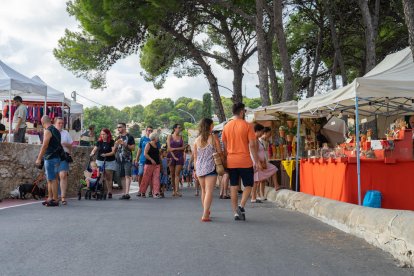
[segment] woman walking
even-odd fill
[[[213,194],[214,187],[217,180],[217,175],[213,154],[217,151],[223,157],[219,142],[216,136],[211,135],[214,126],[212,120],[208,118],[205,118],[201,120],[199,127],[199,135],[195,142],[194,151],[194,173],[200,182],[201,190],[201,200],[203,208],[203,214],[201,220],[203,222],[207,222],[211,221],[210,216],[210,210]]]
[[[172,134],[167,137],[167,149],[169,153],[168,156],[171,161],[169,166],[173,188],[174,190],[172,195],[181,197],[182,196],[179,190],[180,174],[184,164],[184,151],[185,147],[183,139],[181,135],[182,127],[178,124],[173,125],[173,130]]]
[[[149,137],[150,140],[145,147],[144,151],[144,155],[146,158],[143,177],[139,192],[142,198],[146,198],[146,191],[151,181],[153,186],[152,192],[154,196],[152,197],[157,199],[161,198],[160,193],[160,165],[161,161],[160,154],[157,143],[158,143],[158,133],[151,133]]]
[[[110,130],[106,128],[102,128],[98,141],[92,151],[90,155],[91,157],[98,153],[96,162],[98,166],[103,169],[105,161],[105,175],[104,175],[108,193],[108,198],[110,199],[112,198],[112,194],[113,174],[117,167],[115,159],[115,145]]]

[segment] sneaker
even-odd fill
[[[238,217],[239,215],[240,220],[245,220],[245,209],[243,207],[239,206],[238,205],[237,211]]]
[[[241,220],[239,215],[237,214],[234,215],[234,220],[239,221]]]
[[[257,200],[251,200],[251,203],[261,203],[263,202],[259,199],[255,199]]]
[[[158,194],[157,193],[154,197],[154,199],[161,199],[162,197]]]
[[[123,195],[118,199],[122,200],[126,200],[130,199],[130,196],[127,194]]]
[[[141,193],[138,192],[136,196],[139,197],[141,197]]]
[[[44,206],[49,207],[57,207],[59,206],[59,202],[55,201],[56,200],[52,200],[50,201]]]

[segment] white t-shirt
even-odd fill
[[[73,141],[70,135],[66,130],[63,130],[60,132],[61,136],[61,142],[62,144],[65,143],[72,144],[73,142]],[[62,145],[64,149],[67,152],[69,152],[69,149],[66,147]]]
[[[13,126],[11,127],[16,128],[19,117],[20,118],[22,119],[20,125],[17,127],[21,128],[25,128],[26,126],[26,122],[27,110],[25,105],[21,104],[17,107],[17,108],[14,114],[13,121],[12,120]]]

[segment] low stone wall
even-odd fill
[[[23,183],[32,183],[35,177],[39,174],[39,170],[34,165],[41,146],[39,145],[34,145],[14,143],[0,143],[0,199],[8,197],[10,192],[17,186]],[[79,179],[83,178],[83,172],[89,159],[89,155],[92,148],[86,147],[74,147],[72,154],[74,161],[70,166],[70,170],[68,180],[68,196],[76,195]]]
[[[396,259],[400,261],[402,266],[407,266],[414,267],[414,211],[408,211],[370,208],[341,202],[287,190],[281,190],[277,193],[273,188],[268,188],[267,193],[268,200],[275,202],[282,207],[298,211],[320,220],[345,232],[352,234],[364,239],[371,244],[380,248],[392,254]]]

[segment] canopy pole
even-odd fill
[[[300,140],[300,130],[301,124],[300,117],[300,113],[298,113],[297,131],[296,146],[296,158],[295,162],[296,170],[296,191],[299,192],[298,188],[299,182],[299,158]]]
[[[44,105],[44,115],[48,114],[47,113],[46,111],[47,109],[47,96],[45,96]]]
[[[359,100],[357,96],[355,99],[355,114],[356,134],[356,141],[355,146],[356,144],[357,162],[357,170],[358,190],[358,205],[362,205],[361,202],[361,188],[360,169],[360,141],[359,137],[360,132],[359,127],[359,113],[358,108],[359,110],[359,104],[358,102]]]
[[[8,140],[9,144],[11,141],[12,127],[12,123],[11,112],[12,114],[11,107],[12,109],[11,101],[12,103],[11,96],[11,90],[9,90],[9,131]]]

